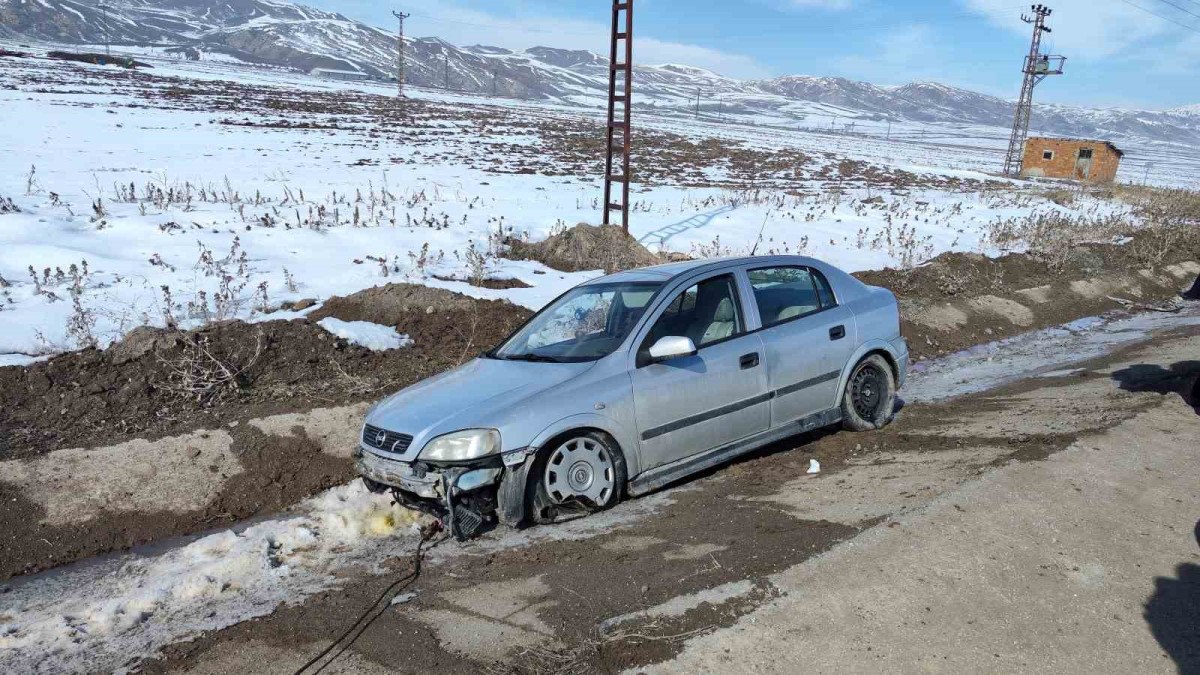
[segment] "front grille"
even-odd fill
[[[367,446],[398,454],[404,453],[409,447],[413,439],[411,435],[398,433],[368,424],[364,427],[362,438],[363,443]]]

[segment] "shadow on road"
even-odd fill
[[[1176,578],[1156,577],[1155,582],[1155,592],[1146,603],[1144,615],[1152,633],[1161,646],[1174,661],[1181,675],[1192,675],[1200,673],[1200,564],[1182,563],[1176,569]],[[1200,520],[1195,527],[1196,544],[1200,545]]]
[[[1185,299],[1200,300],[1200,274],[1197,278],[1190,289],[1181,294]]]
[[[1122,390],[1133,392],[1152,392],[1164,395],[1177,394],[1200,415],[1200,361],[1190,360],[1177,362],[1168,368],[1157,365],[1139,364],[1114,372],[1112,376]]]

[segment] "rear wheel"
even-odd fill
[[[896,393],[895,378],[888,362],[879,354],[872,354],[859,362],[853,370],[847,383],[842,402],[843,425],[846,429],[854,431],[864,431],[880,429],[891,421],[894,411]]]
[[[623,498],[626,479],[626,468],[622,453],[607,435],[596,432],[583,432],[564,436],[548,446],[540,453],[530,477],[531,502],[531,519],[538,524],[550,523],[611,508]]]

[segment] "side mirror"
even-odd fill
[[[683,356],[689,356],[697,353],[697,349],[691,338],[680,336],[664,336],[650,347],[649,354],[652,362],[659,362]]]

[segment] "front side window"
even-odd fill
[[[751,270],[748,274],[763,325],[767,327],[816,312],[822,308],[822,301],[815,275],[809,269],[801,267],[777,267]],[[828,283],[822,276],[820,280],[824,286],[831,307],[833,302],[832,294],[828,289]]]
[[[724,275],[703,281],[686,289],[674,298],[658,319],[642,344],[642,350],[647,350],[662,337],[671,336],[689,337],[698,348],[742,334],[744,327],[737,300],[736,283],[731,275]]]
[[[1051,150],[1043,150],[1043,160],[1052,160],[1054,156],[1054,152]]]
[[[492,358],[511,360],[566,362],[592,361],[606,356],[616,350],[637,324],[662,284],[658,282],[618,282],[606,284],[588,284],[571,290],[539,313],[500,346],[487,355]]]
[[[1079,159],[1091,159],[1093,156],[1093,148],[1081,148],[1079,151]]]

